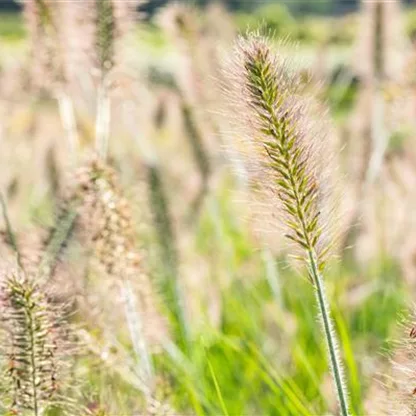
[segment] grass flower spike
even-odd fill
[[[62,402],[63,384],[67,359],[73,352],[68,339],[68,325],[63,317],[62,308],[51,304],[45,292],[22,271],[8,273],[1,291],[1,321],[5,336],[3,344],[3,353],[8,362],[7,371],[1,384],[9,389],[7,396],[10,400],[10,410],[17,413],[30,411],[34,416],[43,415],[51,407],[61,407],[66,405]]]
[[[119,183],[116,171],[107,164],[99,159],[94,158],[87,163],[81,166],[77,173],[74,187],[68,193],[68,197],[62,205],[68,209],[66,215],[71,216],[71,210],[76,210],[76,217],[74,227],[84,245],[88,251],[91,264],[97,266],[108,278],[110,285],[113,289],[119,280],[132,282],[140,301],[146,333],[152,340],[159,340],[164,327],[164,323],[160,316],[158,309],[155,290],[143,264],[142,253],[137,244],[136,227],[131,206]]]
[[[120,50],[123,50],[122,43],[125,37],[132,25],[135,8],[142,2],[138,0],[96,0],[94,4],[92,16],[94,31],[92,46],[92,54],[95,68],[98,72],[99,80],[99,85],[97,93],[96,138],[96,144],[102,158],[105,159],[107,155],[110,130],[110,122],[111,114],[109,92],[111,84],[111,73],[120,65],[123,60],[120,55]]]
[[[338,396],[341,415],[349,415],[348,399],[343,380],[343,374],[334,330],[322,276],[329,245],[326,240],[324,231],[326,222],[324,199],[326,187],[322,180],[321,157],[317,152],[320,137],[313,125],[308,120],[308,104],[301,94],[301,83],[296,75],[280,57],[273,54],[266,40],[255,33],[239,40],[236,49],[236,90],[242,93],[238,101],[244,105],[250,131],[251,140],[259,154],[267,188],[271,190],[278,200],[287,230],[286,236],[300,249],[301,259],[307,264],[310,279],[315,289],[323,329],[327,344],[330,362]]]

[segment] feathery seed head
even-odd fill
[[[166,327],[158,311],[158,300],[151,282],[145,270],[143,263],[141,250],[137,247],[135,227],[131,208],[118,182],[116,172],[107,164],[98,158],[94,158],[79,169],[75,181],[76,185],[66,200],[66,205],[70,207],[76,206],[77,216],[74,228],[82,233],[81,238],[89,252],[88,258],[108,277],[107,282],[113,290],[117,290],[119,281],[130,281],[138,297],[143,320],[146,324],[145,333],[152,341],[159,340]]]
[[[261,166],[255,166],[256,162],[250,160],[250,164],[263,172],[265,176],[261,186],[277,195],[288,231],[286,236],[304,251],[315,253],[318,258],[320,267],[323,267],[328,245],[325,239],[325,208],[324,199],[326,186],[325,179],[321,173],[325,171],[323,164],[323,156],[318,150],[323,144],[322,135],[310,120],[310,104],[302,95],[302,84],[299,77],[280,56],[275,56],[268,42],[258,33],[239,38],[235,51],[236,59],[234,63],[234,92],[238,94],[239,107],[248,123],[250,140],[249,146],[253,147],[256,152],[261,154]]]
[[[97,64],[100,71],[104,73],[110,70],[114,66],[114,61],[116,29],[114,10],[114,6],[111,0],[96,0],[96,14],[95,18],[96,30],[95,46],[97,55]]]
[[[310,281],[314,284],[316,297],[319,308],[323,333],[327,344],[328,357],[337,394],[340,412],[344,416],[349,416],[348,392],[345,385],[342,365],[338,352],[338,345],[331,318],[323,279],[321,274],[329,246],[325,238],[324,230],[326,218],[323,201],[325,180],[322,176],[323,162],[328,163],[316,149],[323,143],[322,126],[316,127],[309,121],[313,107],[309,107],[310,103],[304,97],[305,93],[299,78],[280,57],[273,54],[270,46],[258,33],[239,39],[236,49],[236,81],[233,93],[237,95],[248,118],[246,122],[251,127],[250,138],[256,153],[253,159],[259,159],[265,175],[263,185],[276,195],[288,231],[286,236],[300,248],[301,258],[308,266]]]
[[[91,54],[93,57],[95,69],[99,72],[101,79],[105,78],[114,68],[120,64],[121,60],[118,52],[123,49],[121,44],[125,36],[131,29],[137,7],[143,2],[139,0],[132,1],[126,0],[94,0],[93,5],[89,4],[89,14],[91,14],[93,31],[92,36]]]
[[[68,63],[74,66],[77,73],[84,72],[86,67],[103,82],[114,70],[118,69],[124,65],[124,43],[126,36],[131,30],[137,15],[137,7],[142,4],[143,0],[84,0],[78,1],[60,2],[63,10],[63,20],[64,24],[62,28],[69,48],[72,53]]]
[[[69,339],[69,327],[64,317],[62,309],[50,302],[47,295],[35,281],[21,271],[15,271],[6,275],[1,291],[0,307],[1,311],[1,325],[5,335],[3,343],[3,355],[8,361],[8,368],[5,378],[5,385],[9,387],[10,408],[15,411],[33,411],[35,415],[40,415],[50,406],[65,405],[60,396],[63,390],[68,359],[72,351]]]
[[[82,210],[86,211],[80,216],[89,223],[88,230],[92,230],[91,241],[94,247],[95,257],[105,268],[110,275],[116,275],[120,272],[119,267],[123,261],[126,269],[135,268],[139,262],[139,257],[135,249],[135,241],[134,228],[128,201],[123,197],[116,180],[115,172],[109,167],[95,158],[79,171],[78,184],[75,194],[84,199]],[[124,268],[123,275],[128,271]]]

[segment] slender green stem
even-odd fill
[[[322,324],[327,343],[334,380],[336,387],[341,413],[342,416],[350,416],[347,392],[343,382],[343,371],[339,354],[338,349],[336,336],[330,313],[323,280],[318,268],[318,264],[315,253],[310,249],[308,253],[310,270],[314,281],[317,299],[320,311]]]
[[[77,154],[79,147],[79,143],[76,120],[73,103],[70,96],[63,90],[58,93],[57,97],[60,115],[63,127],[66,133],[67,138],[70,152],[71,154],[71,159],[72,165],[76,163]]]
[[[178,326],[178,332],[180,336],[181,345],[189,352],[189,333],[187,320],[184,311],[184,304],[181,289],[178,280],[179,276],[178,265],[179,261],[174,232],[169,209],[169,203],[163,183],[160,170],[157,165],[149,165],[148,176],[151,207],[154,215],[153,216],[154,224],[157,235],[159,241],[160,253],[161,258],[165,266],[163,271],[164,275],[163,287],[166,292],[170,309],[173,313],[175,321]]]

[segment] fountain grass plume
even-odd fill
[[[93,254],[109,275],[139,278],[138,270],[140,269],[141,257],[136,248],[136,239],[131,211],[128,200],[124,197],[117,180],[116,172],[109,166],[98,159],[94,159],[80,168],[77,174],[77,185],[73,195],[74,199],[82,199],[79,221],[86,226],[90,234],[88,238],[93,249]]]
[[[154,341],[159,341],[165,330],[165,323],[159,311],[159,298],[145,269],[143,258],[143,253],[138,246],[137,241],[136,226],[129,200],[124,196],[124,192],[119,183],[117,172],[99,158],[93,158],[81,167],[77,173],[74,188],[67,200],[67,205],[69,209],[76,206],[77,213],[75,229],[81,232],[80,239],[84,241],[84,245],[89,251],[89,257],[92,265],[96,265],[109,279],[112,285],[119,281],[130,281],[135,289],[140,303],[142,316],[145,323],[145,333]],[[83,230],[87,230],[86,234]]]
[[[67,392],[65,382],[69,368],[70,358],[74,351],[71,339],[70,326],[65,317],[64,306],[51,303],[47,293],[36,281],[33,276],[29,276],[21,270],[6,273],[1,289],[0,307],[1,311],[1,326],[4,337],[2,344],[2,355],[7,361],[7,369],[1,384],[6,387],[5,396],[3,402],[8,404],[10,411],[38,416],[46,414],[45,412],[52,407],[64,409],[71,402],[65,398]]]
[[[119,183],[117,173],[106,163],[96,156],[82,164],[73,177],[70,185],[66,187],[60,205],[60,210],[55,226],[50,229],[43,246],[43,250],[38,269],[39,277],[45,284],[58,277],[56,271],[60,261],[64,260],[69,248],[75,243],[80,246],[90,269],[99,273],[113,290],[119,281],[131,281],[140,300],[141,312],[144,316],[146,335],[154,341],[159,341],[165,328],[165,323],[158,310],[158,297],[151,281],[145,270],[142,253],[137,243],[136,227],[131,206]]]
[[[243,126],[243,134],[248,140],[243,145],[247,147],[250,159],[248,168],[257,178],[256,186],[261,188],[277,197],[273,199],[273,203],[278,203],[287,238],[300,250],[298,259],[308,262],[310,257],[304,252],[314,252],[319,264],[319,271],[323,272],[329,254],[336,239],[329,218],[333,215],[334,209],[331,199],[331,190],[333,182],[330,171],[333,161],[324,126],[313,122],[310,112],[316,110],[311,101],[304,96],[304,85],[301,79],[282,56],[274,54],[267,40],[257,33],[239,38],[235,51],[235,59],[232,65],[233,83],[229,96],[238,116],[246,121]],[[324,114],[319,122],[324,124]]]
[[[323,157],[317,150],[323,142],[324,137],[309,120],[309,111],[308,102],[302,95],[302,83],[295,71],[291,70],[289,64],[278,54],[274,54],[268,40],[257,33],[238,38],[235,49],[233,66],[234,84],[231,92],[240,104],[239,118],[249,130],[250,142],[254,147],[250,162],[262,171],[262,186],[269,189],[278,203],[280,216],[286,227],[286,236],[299,250],[298,258],[306,264],[316,294],[322,326],[328,349],[329,360],[337,393],[341,415],[345,416],[349,414],[348,394],[346,389],[337,340],[331,316],[322,275],[326,262],[327,255],[331,246],[325,232],[330,219],[325,205],[327,184],[323,175]]]
[[[123,59],[119,51],[124,51],[123,42],[132,27],[133,17],[137,7],[143,3],[141,0],[95,0],[90,4],[87,3],[86,13],[91,17],[90,31],[91,37],[90,53],[94,69],[97,73],[99,80],[97,95],[96,136],[96,147],[101,157],[105,161],[108,151],[108,145],[110,130],[111,113],[109,91],[114,80],[113,71],[123,65]]]

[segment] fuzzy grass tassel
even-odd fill
[[[126,35],[132,27],[134,13],[137,6],[142,3],[140,0],[96,0],[89,5],[86,11],[91,17],[91,25],[92,30],[90,54],[94,69],[97,73],[99,80],[97,95],[96,136],[96,148],[102,158],[105,160],[107,156],[110,131],[111,112],[110,91],[112,82],[111,75],[114,70],[121,67],[123,63],[123,59],[119,52],[123,50],[123,42]]]
[[[308,120],[308,106],[302,95],[301,83],[298,77],[280,57],[274,55],[267,40],[256,33],[239,39],[235,52],[235,94],[239,94],[237,100],[245,106],[244,112],[239,112],[239,117],[244,119],[250,129],[250,141],[254,146],[255,153],[250,154],[251,160],[260,160],[260,167],[265,176],[261,179],[273,194],[280,207],[280,215],[286,226],[286,236],[299,250],[298,258],[306,264],[310,279],[314,287],[320,314],[322,328],[327,344],[329,360],[338,397],[341,415],[345,416],[349,414],[349,404],[337,342],[322,275],[329,246],[324,231],[329,218],[325,216],[324,197],[326,185],[323,177],[320,157],[316,147],[323,138]]]
[[[81,221],[89,232],[90,245],[93,250],[93,255],[109,275],[116,276],[135,277],[141,260],[136,248],[134,228],[129,204],[119,188],[114,171],[106,164],[97,160],[93,160],[78,171],[77,188],[74,195],[75,199],[82,198],[82,203],[79,221]]]
[[[77,174],[76,185],[67,201],[68,208],[75,206],[73,201],[77,201],[77,216],[75,224],[75,230],[80,233],[79,237],[87,251],[91,266],[98,266],[97,271],[104,272],[103,276],[107,276],[110,287],[115,288],[118,281],[129,281],[133,286],[141,307],[142,318],[145,325],[145,332],[148,338],[159,342],[165,331],[165,323],[158,310],[158,298],[143,264],[142,253],[138,248],[135,223],[133,219],[131,207],[118,182],[116,172],[107,164],[99,159],[93,159],[80,168]]]
[[[69,342],[69,327],[63,315],[62,307],[51,304],[46,293],[31,279],[21,271],[7,273],[1,292],[1,321],[4,332],[3,355],[7,360],[7,371],[2,381],[8,388],[5,394],[4,403],[9,403],[9,409],[17,414],[24,412],[29,412],[35,416],[44,415],[47,409],[65,407],[65,400],[62,395],[68,363],[68,359],[73,351]]]

